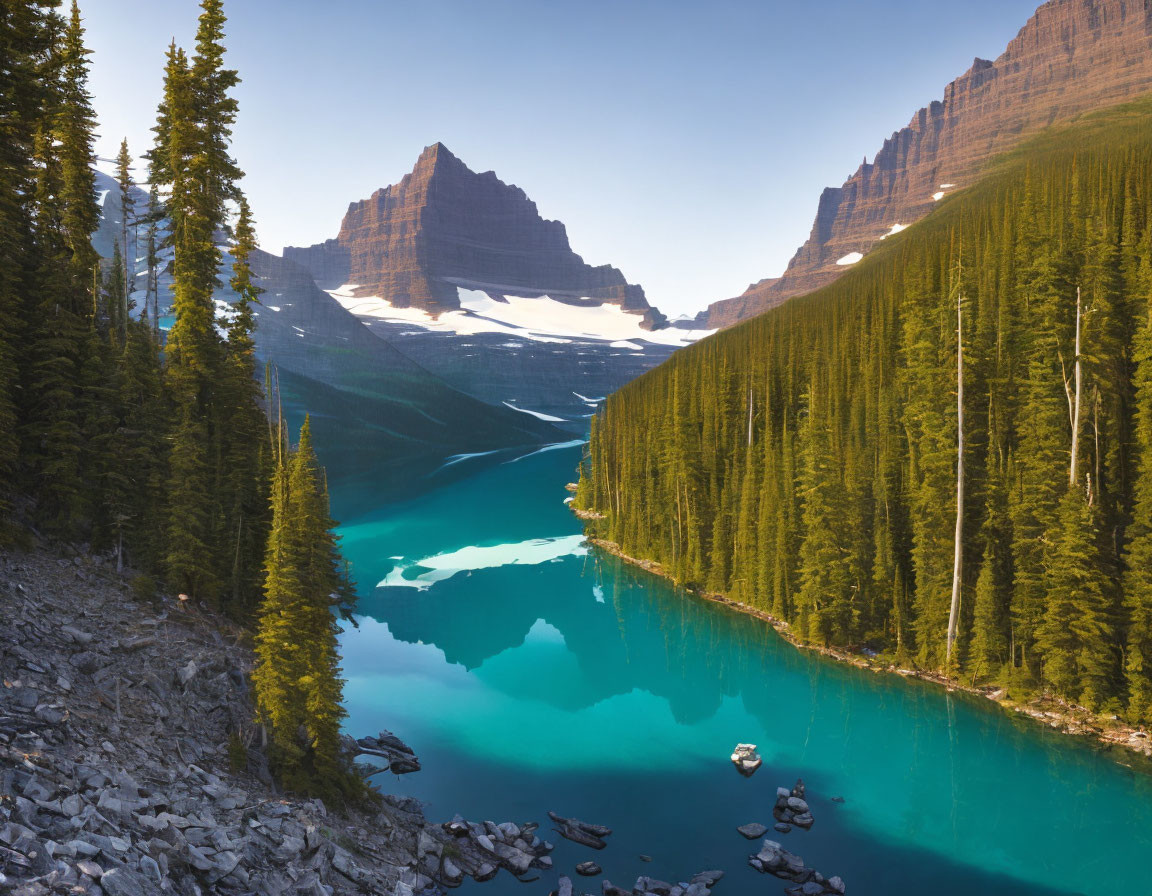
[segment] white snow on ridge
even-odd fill
[[[381,296],[358,298],[353,295],[355,285],[347,284],[328,292],[344,307],[358,317],[414,325],[426,330],[459,336],[483,334],[499,334],[542,343],[568,344],[574,341],[591,341],[628,344],[615,347],[642,350],[642,343],[676,346],[688,345],[714,331],[671,328],[655,331],[641,329],[641,317],[610,303],[591,305],[571,305],[548,297],[528,298],[509,296],[498,302],[484,292],[457,287],[462,308],[434,316],[421,309],[395,307]]]
[[[897,223],[892,226],[891,230],[880,237],[881,240],[897,234],[907,229],[908,225]]]
[[[856,264],[865,257],[859,252],[852,252],[837,260],[836,265],[845,266]]]
[[[562,418],[556,417],[531,410],[517,407],[504,400],[503,404],[513,410],[530,415],[546,422],[567,422]]]

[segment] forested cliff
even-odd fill
[[[1147,720],[1152,717],[1152,107],[1146,99],[1046,133],[997,163],[978,184],[945,200],[927,220],[888,241],[840,281],[688,348],[611,397],[593,422],[590,455],[583,467],[576,505],[604,515],[590,527],[629,554],[659,561],[680,581],[733,597],[788,621],[804,642],[885,649],[903,660],[980,681],[1047,687],[1061,696]],[[964,479],[957,642],[950,660],[947,645],[955,559],[958,440],[957,385],[963,381]],[[964,368],[958,371],[958,331]]]

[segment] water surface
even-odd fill
[[[430,819],[542,820],[560,872],[593,857],[615,883],[630,886],[641,872],[678,880],[709,867],[727,871],[717,896],[783,892],[783,884],[753,871],[745,861],[757,848],[734,831],[750,820],[770,824],[775,788],[804,777],[816,822],[812,830],[773,836],[828,876],[841,874],[853,894],[1152,893],[1145,864],[1152,856],[1152,777],[1132,770],[1087,742],[1055,734],[978,699],[951,695],[932,685],[859,670],[793,648],[760,621],[693,598],[656,578],[582,546],[579,525],[563,504],[579,451],[570,446],[517,459],[515,453],[463,458],[427,480],[421,495],[344,521],[343,546],[360,586],[362,625],[343,636],[349,733],[359,736],[387,728],[406,738],[423,760],[423,772],[379,781],[386,789],[423,799]],[[609,848],[597,854],[548,834],[546,809],[613,826]],[[334,512],[364,505],[371,471],[330,471]],[[765,764],[751,780],[738,777],[727,758],[736,742],[758,743]],[[503,873],[479,893],[548,893],[557,874],[522,887]]]

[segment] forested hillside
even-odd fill
[[[138,572],[133,591],[149,599],[164,580],[171,589],[248,624],[259,614],[258,713],[270,732],[272,764],[290,786],[325,793],[356,791],[358,779],[339,767],[340,687],[333,608],[348,611],[353,595],[332,531],[326,486],[311,448],[307,423],[297,449],[290,449],[279,413],[273,428],[258,373],[253,335],[260,292],[249,262],[257,247],[252,216],[239,184],[242,174],[230,151],[239,73],[225,65],[225,19],[221,0],[202,0],[192,53],[170,46],[153,144],[147,155],[153,200],[132,220],[132,159],[124,143],[118,161],[121,231],[105,264],[91,242],[100,220],[94,169],[95,118],[88,86],[89,57],[78,3],[62,16],[57,0],[0,6],[0,390],[0,545],[46,537],[56,542],[80,542]],[[148,308],[134,307],[127,233],[141,224],[148,230]],[[158,325],[156,257],[160,248],[171,250],[172,326],[165,339]],[[234,300],[221,310],[214,295],[226,279]],[[160,236],[155,226],[161,216],[171,222]],[[283,684],[284,670],[296,670],[296,680]],[[228,266],[220,245],[227,240],[231,262]]]
[[[1095,708],[1126,712],[1136,721],[1152,717],[1152,104],[1143,100],[1046,133],[998,163],[980,183],[941,202],[929,219],[888,241],[839,282],[684,350],[610,398],[593,423],[590,457],[583,467],[577,505],[604,514],[591,528],[632,555],[660,561],[679,581],[732,596],[787,621],[804,642],[886,650],[900,659],[981,682],[1000,681],[1019,691],[1041,686]],[[957,527],[958,383],[963,382],[963,514]],[[955,650],[948,646],[954,570],[959,572]]]

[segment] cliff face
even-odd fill
[[[346,283],[357,284],[356,296],[381,296],[397,308],[416,307],[434,313],[460,308],[456,286],[503,295],[534,297],[548,295],[558,300],[577,303],[586,298],[615,304],[643,316],[651,326],[664,322],[661,314],[647,304],[642,287],[627,283],[622,273],[612,266],[589,266],[571,250],[563,223],[541,219],[534,203],[517,187],[501,182],[493,172],[475,173],[439,143],[425,149],[412,172],[399,182],[350,205],[337,238],[309,248],[285,248],[284,257],[309,269],[322,287],[331,288]]]
[[[889,137],[871,164],[866,162],[841,187],[824,190],[809,240],[797,251],[783,276],[754,283],[741,296],[712,304],[700,317],[710,327],[727,326],[827,284],[848,269],[852,253],[865,254],[897,225],[909,226],[932,210],[938,195],[970,184],[990,158],[1010,148],[1023,138],[1052,124],[1100,107],[1118,103],[1152,89],[1152,4],[1146,0],[1051,0],[1040,7],[996,62],[977,59],[969,71],[947,86],[943,99],[919,111],[908,126]]]

